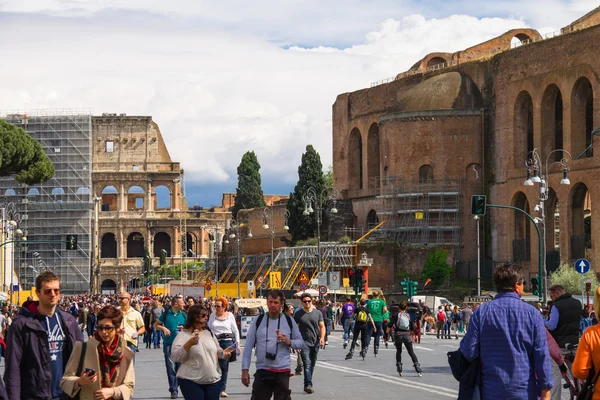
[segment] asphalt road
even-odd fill
[[[395,368],[395,348],[390,344],[388,349],[382,346],[379,355],[375,358],[372,353],[372,344],[369,356],[363,361],[356,352],[352,360],[344,360],[347,351],[342,348],[343,341],[340,332],[334,332],[330,337],[328,347],[320,351],[313,381],[315,393],[310,395],[303,392],[303,376],[295,376],[290,379],[292,398],[338,399],[349,396],[354,399],[398,399],[400,394],[404,398],[424,399],[444,399],[457,397],[458,383],[453,377],[448,366],[446,353],[458,347],[459,340],[439,340],[432,336],[423,337],[421,344],[415,344],[415,350],[423,371],[423,377],[418,377],[405,350],[403,351],[404,377],[399,377]],[[136,378],[135,399],[169,399],[162,349],[148,349],[141,348],[136,357]],[[231,363],[227,393],[230,399],[249,399],[251,390],[241,385],[241,362]],[[295,367],[295,359],[291,364]]]

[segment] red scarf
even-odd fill
[[[96,332],[94,336],[99,342],[98,349],[100,368],[101,386],[104,388],[115,387],[120,368],[120,366],[124,353],[124,346],[119,334],[116,333],[112,343],[105,343],[101,338],[97,332]]]

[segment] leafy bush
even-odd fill
[[[559,284],[563,286],[566,292],[573,294],[580,294],[582,290],[582,276],[584,281],[590,279],[592,283],[592,293],[599,284],[595,273],[592,269],[587,273],[582,275],[577,272],[573,265],[563,263],[555,272],[550,275],[549,279],[550,285]]]
[[[347,235],[344,236],[339,239],[340,244],[341,243],[345,243],[343,244],[351,243],[353,241],[351,237]]]
[[[447,281],[452,275],[453,267],[447,264],[446,261],[448,254],[447,250],[441,249],[435,249],[428,256],[421,274],[421,278],[424,279],[431,278],[433,285],[440,285]]]

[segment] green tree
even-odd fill
[[[314,237],[317,227],[315,214],[313,213],[307,216],[303,215],[305,208],[305,198],[308,192],[309,188],[313,188],[316,194],[320,197],[326,186],[322,163],[319,155],[312,145],[307,145],[305,154],[303,152],[301,163],[298,169],[299,180],[290,196],[287,205],[290,215],[288,221],[289,231],[292,236],[292,241],[305,240],[310,237]],[[313,208],[316,212],[315,206],[313,203]]]
[[[446,261],[448,255],[448,251],[444,249],[436,249],[429,253],[420,277],[423,279],[431,278],[433,284],[438,285],[442,284],[450,278],[453,270],[452,266],[448,265]]]
[[[325,171],[324,177],[325,181],[325,185],[329,187],[333,186],[333,169],[331,165],[329,165],[326,172]]]
[[[550,274],[550,285],[559,284],[563,286],[566,292],[573,294],[580,294],[582,290],[582,277],[584,281],[590,278],[592,285],[592,292],[599,284],[599,283],[596,277],[596,273],[591,269],[588,273],[582,275],[577,272],[573,265],[567,264],[560,264],[560,267],[554,272]]]
[[[15,174],[18,182],[30,185],[46,181],[54,176],[54,167],[51,161],[43,150],[40,144],[22,129],[0,119],[0,176],[7,176]]]
[[[237,218],[237,214],[240,209],[244,209],[265,207],[266,205],[261,184],[260,165],[254,151],[249,151],[244,154],[237,169],[238,177],[238,183],[234,205],[231,210],[234,218]]]

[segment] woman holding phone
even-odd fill
[[[208,323],[209,310],[203,305],[194,305],[188,310],[187,319],[183,329],[176,337],[172,346],[171,353],[172,361],[182,363],[177,372],[178,383],[185,400],[218,400],[221,392],[221,369],[219,365],[219,359],[229,359],[234,349],[234,345],[225,349],[221,349],[218,341],[214,334],[208,329]]]
[[[126,345],[122,337],[117,331],[123,318],[122,312],[116,307],[110,305],[101,309],[97,316],[96,334],[85,343],[85,353],[81,354],[84,348],[82,342],[77,342],[69,359],[61,383],[61,387],[67,396],[74,397],[79,393],[81,400],[121,399],[128,400],[132,398],[134,387],[134,372],[132,360],[134,355]],[[81,364],[81,371],[78,375],[78,369]]]
[[[239,345],[240,341],[240,336],[234,315],[227,311],[229,306],[228,299],[219,296],[215,300],[215,312],[210,315],[208,326],[211,331],[217,339],[222,350],[228,348],[235,344]],[[237,348],[230,359],[219,359],[219,365],[222,373],[221,382],[221,397],[228,397],[226,391],[227,379],[230,361],[235,361],[236,354],[240,351]]]

